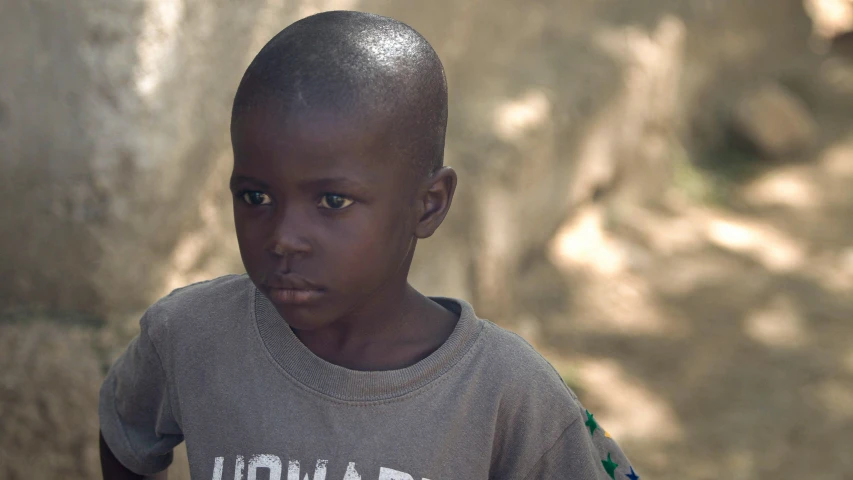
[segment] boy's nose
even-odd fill
[[[305,239],[291,233],[280,234],[276,233],[269,249],[271,253],[277,256],[282,256],[305,255],[311,253],[311,248],[309,243]]]
[[[306,254],[310,252],[310,249],[306,246],[308,244],[292,242],[275,242],[271,250],[272,253],[277,256],[290,256],[300,254]]]
[[[277,256],[282,256],[305,255],[311,253],[311,244],[303,233],[305,226],[304,222],[300,222],[294,215],[283,215],[284,218],[280,218],[277,224],[270,243],[269,251]]]

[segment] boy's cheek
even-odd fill
[[[244,259],[256,256],[261,249],[258,245],[258,239],[247,233],[237,225],[237,240],[241,255]]]
[[[345,237],[341,236],[322,249],[323,253],[322,258],[314,258],[320,261],[329,272],[335,272],[336,277],[356,283],[370,282],[385,275],[386,265],[394,262],[389,257],[394,254],[393,250],[389,249],[387,245],[373,238]]]

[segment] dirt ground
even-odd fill
[[[599,416],[648,478],[667,479],[853,479],[853,254],[853,136],[846,134],[806,161],[772,166],[748,181],[730,185],[726,206],[699,205],[676,192],[657,209],[591,208],[563,230],[554,249],[555,259],[572,290],[567,292],[569,317],[533,319],[519,329],[548,353],[593,412]],[[596,246],[581,252],[571,250],[581,238]]]

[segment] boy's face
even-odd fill
[[[236,230],[242,259],[250,279],[272,302],[292,327],[307,330],[321,328],[349,315],[366,309],[372,311],[395,300],[404,290],[416,238],[430,236],[446,214],[455,185],[455,174],[451,181],[437,182],[414,177],[406,161],[399,160],[383,134],[383,122],[355,121],[333,112],[315,111],[311,113],[266,115],[262,112],[252,113],[238,120],[232,129],[234,164],[231,182]]]

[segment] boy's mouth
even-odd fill
[[[301,276],[293,274],[285,274],[281,275],[276,275],[267,282],[265,282],[265,286],[270,299],[279,304],[296,305],[308,304],[317,300],[323,295],[324,290]]]
[[[311,303],[316,301],[325,293],[321,290],[317,289],[310,290],[306,289],[278,288],[269,288],[269,296],[275,303],[291,305],[302,305]]]

